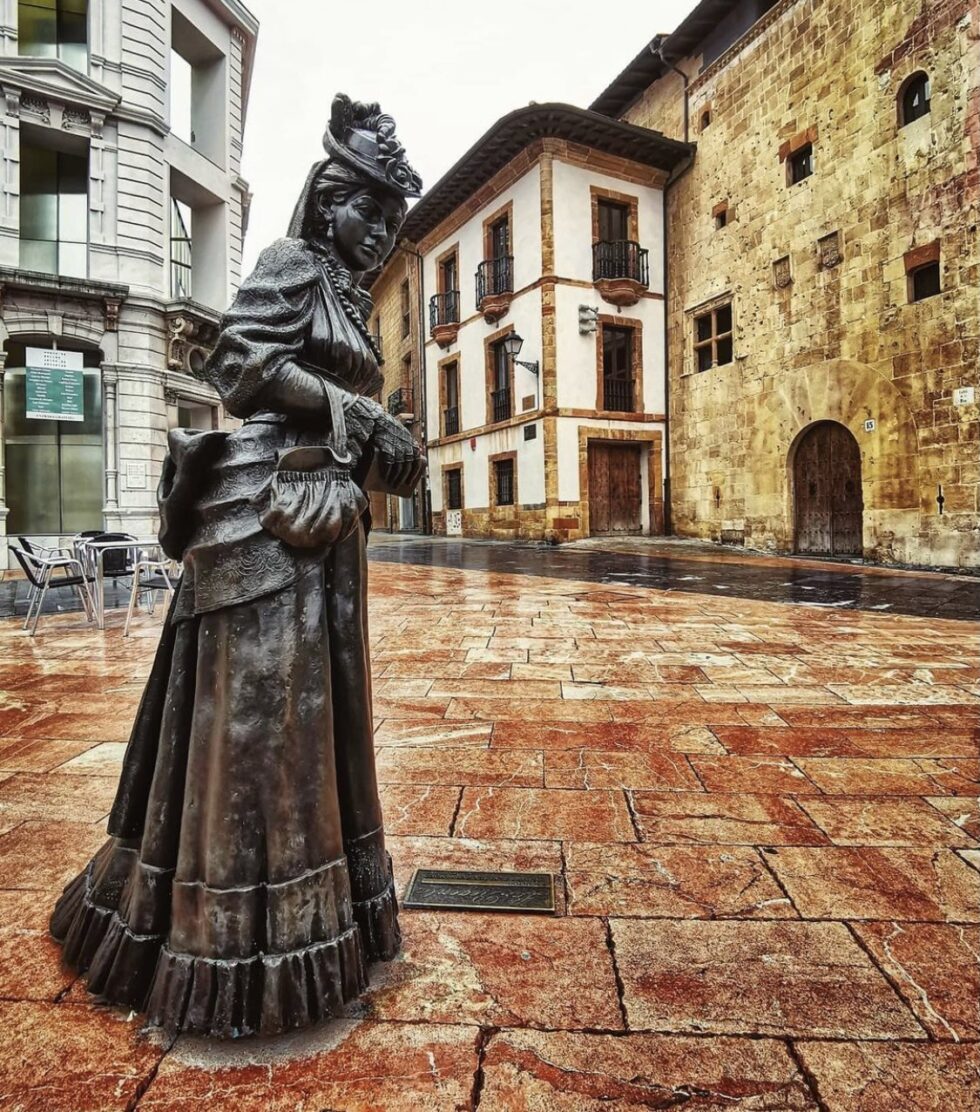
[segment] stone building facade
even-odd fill
[[[423,436],[425,396],[421,388],[420,362],[421,332],[418,258],[412,244],[403,239],[385,267],[368,285],[374,304],[369,326],[382,352],[384,385],[378,400],[403,421],[421,444]],[[371,493],[372,528],[394,532],[425,532],[428,511],[427,486],[423,481],[410,499],[376,492]]]
[[[980,427],[977,212],[980,141],[980,9],[970,0],[883,0],[855,5],[844,0],[703,0],[672,35],[656,37],[595,101],[593,109],[698,145],[690,167],[667,186],[670,497],[674,532],[778,550],[854,554],[874,561],[957,567],[980,564]]]
[[[6,559],[6,535],[25,534],[54,544],[88,527],[148,535],[155,531],[155,488],[170,426],[220,427],[226,420],[214,391],[198,377],[221,314],[238,285],[248,190],[240,175],[242,136],[257,23],[239,0],[58,0],[45,4],[0,0],[0,284],[3,354],[0,360],[0,567]],[[29,348],[79,352],[84,363],[84,415],[78,422],[30,419],[24,407]]]
[[[421,298],[425,308],[425,418],[433,531],[476,537],[568,540],[600,532],[654,533],[663,531],[662,473],[664,457],[663,187],[671,168],[690,153],[685,144],[566,105],[532,105],[501,118],[412,210],[402,231],[422,256]]]

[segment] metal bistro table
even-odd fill
[[[134,554],[133,563],[135,575],[135,566],[145,553],[147,558],[156,558],[160,552],[160,543],[156,537],[145,539],[140,538],[123,540],[103,541],[93,540],[84,544],[83,551],[94,578],[94,603],[96,622],[100,630],[105,629],[105,604],[104,591],[105,587],[104,560],[106,552],[133,550]]]

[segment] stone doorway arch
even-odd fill
[[[794,551],[801,554],[847,556],[863,556],[863,504],[860,448],[853,434],[843,425],[834,421],[819,421],[807,427],[797,439],[791,451],[794,517]]]

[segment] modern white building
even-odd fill
[[[429,332],[425,341],[425,404],[433,528],[449,534],[564,540],[601,533],[662,533],[665,428],[664,357],[663,191],[670,173],[691,151],[686,144],[564,104],[543,104],[520,109],[500,119],[419,202],[402,230],[422,256],[422,290],[428,305]]]
[[[216,395],[199,377],[220,316],[237,286],[249,194],[239,170],[245,111],[258,24],[238,0],[0,0],[0,157],[0,340],[0,567],[6,558],[6,536],[62,539],[84,529],[101,528],[145,535],[156,528],[155,488],[170,426],[219,427],[225,419]],[[81,412],[64,421],[29,417],[26,401],[38,348],[73,353],[63,361],[84,365]]]

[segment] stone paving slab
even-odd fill
[[[370,992],[341,1020],[286,1039],[213,1046],[141,1032],[138,1018],[94,1004],[45,934],[54,896],[101,844],[124,748],[160,630],[158,615],[123,640],[116,613],[104,634],[83,628],[77,615],[47,616],[33,640],[12,621],[0,623],[0,1009],[0,1108],[19,1110],[274,1110],[626,1110],[661,1107],[856,1110],[977,1108],[980,1035],[980,708],[976,665],[980,626],[963,621],[827,609],[520,574],[374,563],[371,609],[379,777],[399,893],[418,867],[554,871],[557,917],[402,911],[405,950],[395,962],[373,969]]]

